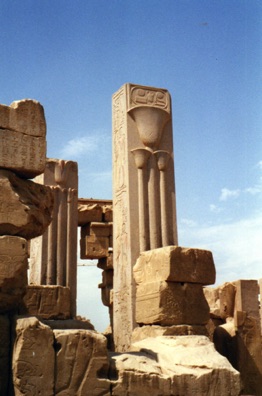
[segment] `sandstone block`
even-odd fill
[[[80,253],[81,259],[98,259],[102,257],[107,257],[109,254],[108,250],[109,248],[109,241],[108,237],[96,237],[95,235],[91,235],[89,236],[81,237],[80,244]]]
[[[181,337],[169,336],[150,338],[145,339],[132,345],[131,350],[136,352],[136,366],[128,372],[130,354],[126,354],[125,365],[121,371],[119,370],[119,382],[126,384],[127,382],[131,389],[130,378],[134,385],[140,383],[140,391],[137,393],[133,392],[123,393],[114,393],[114,387],[112,395],[121,395],[128,394],[133,396],[138,395],[155,395],[204,396],[208,395],[213,396],[221,395],[226,396],[239,396],[241,388],[240,374],[230,365],[227,359],[219,354],[215,349],[213,343],[209,341],[207,337],[201,336],[185,336]],[[155,381],[151,394],[147,386],[149,379],[153,380],[156,364],[161,368],[161,372],[160,376],[170,380],[170,389],[161,389],[159,385],[159,380]],[[115,367],[118,368],[118,359],[121,359],[121,355],[111,357],[115,362]],[[148,381],[143,380],[140,382],[141,374],[146,372],[148,373]],[[150,373],[150,366],[152,366],[152,376]],[[142,364],[147,356],[146,364]],[[157,386],[159,389],[157,393]]]
[[[28,179],[40,174],[44,171],[46,156],[46,142],[45,138],[31,136],[12,131],[0,129],[0,167],[11,170],[17,174]]]
[[[113,222],[113,214],[112,205],[107,205],[109,206],[104,206],[103,209],[103,220],[106,222]]]
[[[219,287],[219,291],[220,309],[220,317],[224,319],[235,316],[234,315],[234,311],[235,299],[236,289],[233,283],[227,282],[225,283]]]
[[[243,311],[247,313],[247,315],[255,318],[259,318],[259,302],[258,298],[259,292],[259,288],[257,280],[239,280],[234,282],[236,288],[235,301],[235,312],[239,311]]]
[[[113,269],[113,252],[109,252],[108,257],[103,257],[98,259],[97,267],[104,270],[111,269]]]
[[[79,329],[90,330],[94,330],[94,327],[89,320],[82,318],[80,320],[78,316],[76,319],[67,319],[43,320],[41,321],[52,329],[61,330],[74,330]]]
[[[25,100],[16,101],[12,102],[10,106],[0,105],[0,129],[7,129],[29,135],[34,136],[45,137],[46,133],[46,124],[45,119],[44,110],[41,104],[37,100],[23,99]]]
[[[12,365],[14,389],[15,391],[15,396],[31,395],[54,396],[54,361],[55,355],[53,345],[54,339],[52,330],[47,326],[43,324],[33,317],[28,318],[18,319],[16,323],[16,337],[14,345]]]
[[[146,338],[149,338],[163,336],[175,336],[196,335],[202,335],[206,336],[208,335],[206,327],[203,325],[177,325],[169,326],[149,325],[145,325],[140,327],[136,327],[133,331],[132,336],[132,343],[140,341]]]
[[[164,281],[198,283],[203,285],[212,284],[215,282],[215,268],[211,251],[198,249],[186,248],[175,246],[167,246],[162,248],[146,251],[141,253],[134,267],[133,271],[135,280],[138,285],[144,282]]]
[[[166,281],[158,281],[156,282],[141,284],[137,287],[136,302],[136,322],[140,324],[158,324],[166,326],[185,324],[193,325],[197,324],[199,325],[207,323],[209,318],[209,307],[203,293],[202,286],[198,284],[165,282]]]
[[[113,354],[110,361],[110,377],[112,381],[112,396],[127,396],[125,395],[136,396],[140,395],[147,396],[164,396],[171,395],[171,378],[162,374],[162,368],[155,357],[153,358],[145,352],[137,353],[132,353]]]
[[[78,204],[78,225],[81,226],[85,225],[91,222],[101,222],[102,220],[103,211],[101,206],[97,204],[90,204],[92,203],[84,205],[82,204]]]
[[[209,306],[210,310],[210,316],[213,318],[220,318],[220,306],[219,291],[219,287],[214,288],[212,287],[204,287],[203,290],[204,294]]]
[[[20,236],[26,239],[30,239],[41,235],[45,230],[51,221],[52,217],[51,217],[53,206],[53,195],[51,189],[48,187],[40,185],[29,180],[25,180],[18,177],[12,172],[1,169],[0,172],[0,235],[15,235]]]
[[[10,340],[11,328],[9,319],[7,315],[0,315],[0,395],[8,395],[8,390],[10,359]]]
[[[56,286],[41,286],[31,285],[27,287],[26,293],[23,300],[24,306],[20,308],[20,314],[27,314],[38,317],[44,319],[69,319],[71,315],[70,314],[70,290],[68,287]]]
[[[26,178],[31,178],[43,172],[45,167],[46,153],[46,126],[44,112],[43,108],[39,102],[31,100],[23,100],[14,102],[9,106],[0,105],[0,167],[9,169]]]
[[[22,302],[22,298],[24,294],[27,283],[28,256],[27,249],[27,241],[22,238],[10,236],[0,236],[0,312],[4,312],[15,308]]]
[[[86,235],[94,235],[98,237],[108,237],[112,235],[113,229],[113,225],[112,223],[92,222],[87,225],[88,226],[82,227],[82,233]]]
[[[91,396],[109,395],[110,382],[107,378],[109,365],[106,346],[106,338],[101,334],[87,330],[54,330],[56,354],[56,365],[55,370],[57,374],[55,384],[55,395],[58,396],[66,395]]]

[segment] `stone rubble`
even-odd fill
[[[9,106],[0,105],[0,339],[0,396],[139,396],[213,396],[262,395],[262,375],[261,312],[258,297],[262,289],[262,280],[240,280],[212,288],[206,286],[214,283],[216,274],[212,255],[209,251],[178,246],[177,238],[173,154],[171,105],[169,93],[163,89],[125,84],[113,97],[114,184],[114,201],[77,198],[78,185],[77,162],[46,158],[46,127],[43,107],[38,102],[27,99],[13,103]],[[110,326],[104,335],[97,332],[87,319],[76,316],[76,254],[77,226],[81,227],[81,258],[98,260],[97,267],[102,269],[101,295],[103,304],[109,308]],[[27,279],[29,251],[30,255],[30,286]],[[114,209],[114,236],[113,231],[113,205]]]

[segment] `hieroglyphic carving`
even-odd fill
[[[14,131],[0,129],[0,166],[14,171],[29,178],[33,177],[43,172],[45,167],[46,153],[46,142],[45,137],[36,137],[19,133]]]
[[[129,110],[137,106],[141,106],[158,107],[170,113],[170,98],[168,93],[166,90],[162,89],[132,85],[130,83],[129,87],[130,91],[129,92]]]
[[[54,340],[53,333],[50,327],[45,325],[37,320],[35,317],[28,317],[30,318],[18,319],[16,323],[16,337],[13,352],[12,368],[14,389],[15,389],[15,395],[28,395],[36,396],[44,393],[47,396],[52,396],[54,393],[54,360],[55,354],[53,346]]]

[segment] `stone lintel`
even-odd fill
[[[196,283],[204,285],[213,284],[215,281],[215,268],[212,253],[206,250],[197,249],[174,246],[167,246],[160,248],[143,252],[140,255],[133,269],[135,281],[138,284],[157,281],[180,282]]]

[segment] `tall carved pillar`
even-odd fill
[[[36,179],[38,183],[51,186],[54,191],[54,201],[53,220],[43,236],[36,238],[31,241],[30,261],[30,283],[38,285],[56,285],[65,286],[70,288],[71,312],[72,317],[76,314],[76,286],[77,264],[77,237],[78,215],[78,171],[76,162],[53,159],[47,159],[45,172]]]
[[[171,100],[168,91],[164,89],[126,84],[119,89],[113,96],[113,201],[114,225],[114,340],[117,351],[124,351],[129,348],[132,331],[135,326],[135,287],[132,270],[135,263],[141,251],[158,248],[168,244],[177,246],[177,234],[175,192],[173,148],[171,106]]]

